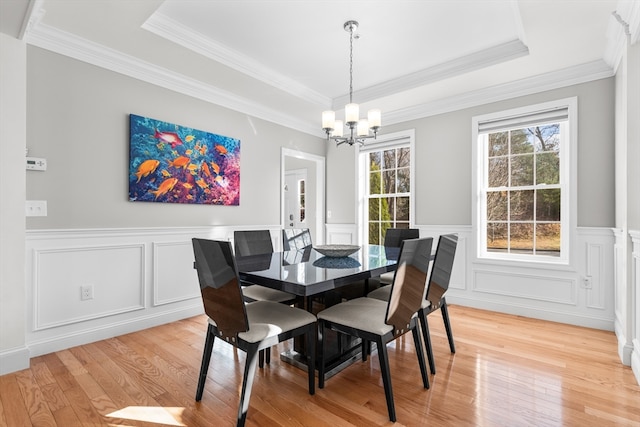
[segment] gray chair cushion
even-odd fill
[[[242,290],[243,296],[252,300],[257,301],[268,301],[281,303],[295,299],[295,295],[282,291],[276,289],[272,289],[264,286],[256,285],[249,285],[247,286],[243,286]]]
[[[288,331],[316,322],[316,317],[312,314],[304,310],[274,302],[264,301],[258,301],[246,304],[247,317],[249,321],[249,330],[238,334],[239,338],[251,343],[260,342],[265,342],[270,346],[278,343],[278,335],[284,331]],[[216,325],[215,321],[209,318],[209,323]]]
[[[380,275],[380,283],[383,284],[392,284],[395,272],[391,271],[392,272],[387,272]]]
[[[390,296],[392,286],[388,285],[389,286],[383,286],[367,294],[367,297],[377,299],[383,301],[388,301]]]
[[[392,330],[393,326],[385,323],[386,312],[388,303],[377,299],[362,297],[337,304],[318,313],[318,318],[337,323],[376,334],[383,335]]]

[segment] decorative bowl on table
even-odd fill
[[[360,249],[360,246],[353,245],[337,244],[331,245],[320,245],[312,247],[317,251],[324,256],[334,258],[347,257],[352,254],[356,252]]]

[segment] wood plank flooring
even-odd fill
[[[640,426],[640,389],[630,369],[619,362],[615,335],[611,332],[583,328],[451,305],[450,312],[457,353],[450,354],[439,311],[429,317],[438,374],[431,376],[431,389],[423,390],[411,336],[400,339],[388,346],[398,422],[401,426]],[[235,422],[244,355],[221,342],[216,342],[202,403],[196,403],[194,399],[207,318],[201,316],[33,358],[29,369],[0,377],[0,426],[233,426]],[[394,424],[389,422],[376,352],[365,363],[358,362],[327,381],[324,389],[311,396],[307,392],[306,373],[279,360],[277,354],[290,344],[285,343],[273,349],[271,365],[257,372],[246,426],[385,426]]]

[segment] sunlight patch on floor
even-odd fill
[[[185,408],[181,407],[158,407],[136,406],[130,406],[106,415],[110,417],[131,420],[141,421],[176,426],[186,426],[180,421],[182,418],[182,414]]]

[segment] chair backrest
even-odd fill
[[[430,261],[433,238],[428,238],[404,240],[401,244],[399,257],[387,309],[386,323],[393,326],[396,331],[406,330],[412,317],[420,308],[424,294]]]
[[[447,235],[441,235],[439,239],[438,244],[429,282],[427,286],[426,298],[432,305],[437,306],[448,289],[450,281],[458,239],[457,234],[449,234]]]
[[[399,248],[403,240],[410,239],[415,239],[419,238],[419,229],[409,228],[390,228],[386,230],[384,241],[384,247],[394,247]]]
[[[273,245],[270,232],[267,230],[253,230],[249,231],[234,231],[234,247],[236,256],[244,256],[264,254],[269,253],[273,253]]]
[[[298,229],[300,228],[294,228],[290,229],[282,229],[283,247],[283,251],[300,250],[312,246],[312,242],[310,232],[308,228]]]
[[[226,241],[218,241],[192,238],[195,260],[195,264],[200,285],[205,314],[215,322],[221,337],[226,340],[234,340],[239,332],[244,332],[249,329],[249,325],[239,279],[230,243]]]

